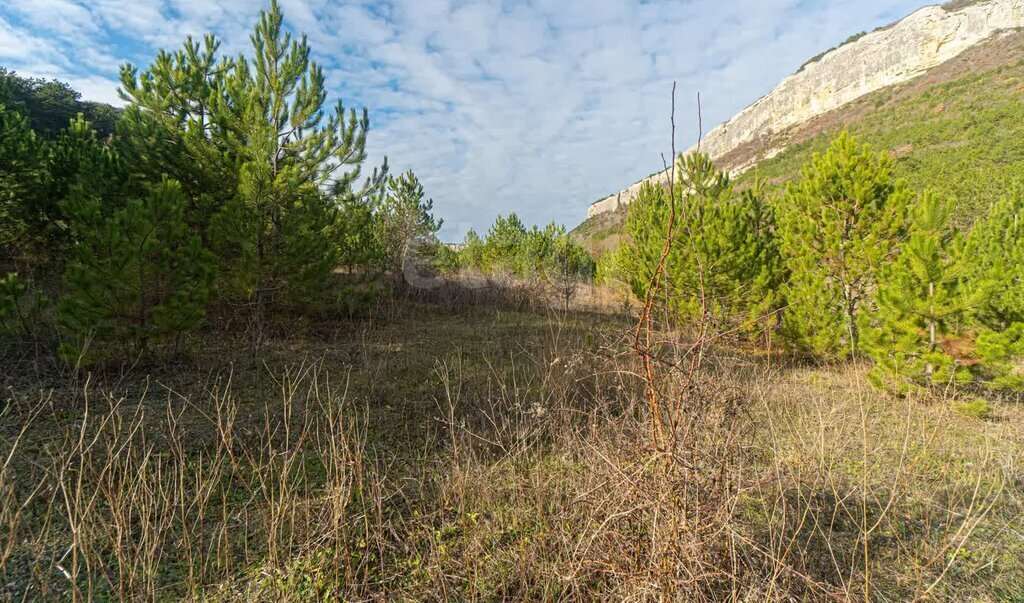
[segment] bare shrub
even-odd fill
[[[33,423],[47,410],[49,398],[28,409],[8,407],[5,418],[23,420],[23,427],[14,439],[2,442],[0,518],[5,528],[0,544],[0,569],[14,599],[90,599],[103,592],[125,601],[172,595],[197,597],[208,587],[255,563],[262,567],[261,577],[275,581],[294,556],[316,549],[333,551],[334,579],[367,573],[367,559],[352,554],[360,520],[379,511],[379,484],[364,465],[365,421],[318,365],[306,364],[284,373],[278,382],[280,398],[266,403],[263,425],[253,431],[237,430],[238,410],[229,375],[210,384],[208,400],[185,400],[167,391],[164,405],[154,404],[152,392],[143,391],[137,399],[93,394],[86,383],[81,415],[44,440],[32,440]],[[26,446],[34,447],[31,458],[21,454]],[[199,432],[212,441],[195,441]],[[199,419],[202,430],[189,425]]]

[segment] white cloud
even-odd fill
[[[43,38],[34,35],[28,31],[14,25],[0,14],[0,59],[15,62],[19,64],[44,62],[60,54],[57,47]]]
[[[123,106],[124,102],[119,96],[117,92],[119,82],[113,79],[100,76],[87,76],[85,77],[73,77],[64,79],[68,84],[81,93],[83,99],[105,103],[117,106]]]
[[[485,228],[498,213],[518,212],[528,222],[560,221],[572,226],[584,216],[588,203],[656,170],[669,147],[668,124],[670,83],[678,81],[679,148],[696,138],[696,91],[703,92],[705,131],[754,101],[808,58],[853,33],[890,22],[927,3],[921,0],[590,0],[280,0],[290,27],[306,33],[333,89],[348,105],[367,104],[374,118],[370,144],[375,161],[387,153],[394,170],[413,169],[422,178],[451,239],[461,236],[468,227]],[[224,52],[244,52],[257,11],[250,0],[193,1],[181,0],[0,0],[0,59],[12,68],[63,77],[93,100],[116,100],[116,64],[128,60],[145,65],[157,47],[177,47],[185,35],[213,31],[224,40]]]

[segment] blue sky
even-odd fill
[[[317,60],[323,65],[332,91],[348,105],[369,107],[371,115],[370,153],[376,162],[386,153],[394,171],[415,170],[435,203],[435,213],[446,220],[443,239],[458,240],[470,226],[482,231],[500,213],[515,211],[529,223],[560,222],[572,227],[585,217],[588,204],[655,171],[669,147],[668,119],[671,82],[677,80],[678,147],[686,147],[697,135],[695,93],[701,91],[705,130],[725,120],[761,96],[810,57],[855,33],[893,22],[929,2],[909,0],[280,0],[289,28],[307,33]],[[177,48],[186,35],[212,31],[222,39],[224,52],[247,51],[249,31],[265,1],[233,0],[0,0],[0,64],[26,75],[53,77],[72,83],[87,99],[116,102],[117,66],[127,61],[146,66],[158,48]]]

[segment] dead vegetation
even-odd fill
[[[191,362],[74,380],[57,372],[7,376],[0,444],[0,563],[5,600],[578,600],[783,601],[796,600],[1013,600],[1024,590],[1024,487],[1021,472],[1022,414],[1015,403],[998,404],[990,422],[953,413],[950,399],[891,398],[868,388],[861,366],[805,367],[780,357],[706,346],[699,379],[659,379],[660,400],[682,403],[664,442],[653,442],[647,400],[623,323],[614,317],[477,308],[452,314],[433,304],[394,307],[385,326],[369,321],[316,325],[310,334],[276,340],[257,361],[224,354],[231,342],[203,341]]]

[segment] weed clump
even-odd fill
[[[990,420],[993,410],[991,406],[985,399],[980,398],[976,398],[968,402],[953,402],[953,408],[960,414],[969,417],[981,420]]]

